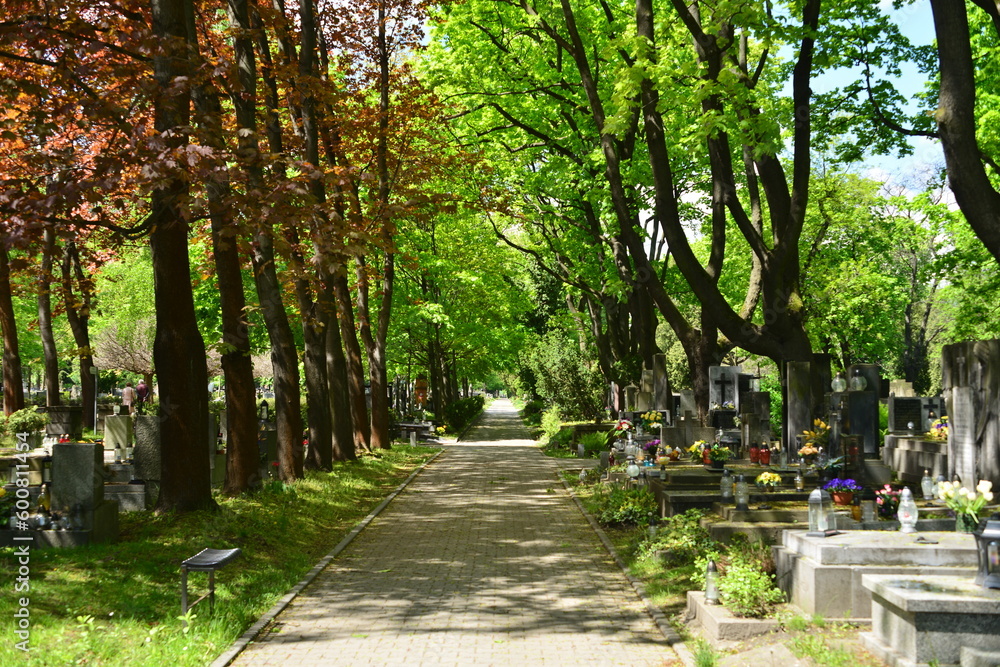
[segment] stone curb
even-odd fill
[[[363,519],[287,593],[262,616],[222,654],[211,663],[209,667],[227,667],[290,603],[307,586],[327,567],[334,558],[338,555],[382,512],[423,469],[439,457],[444,451],[439,451],[410,474],[400,485]]]
[[[605,548],[619,567],[639,597],[645,605],[649,614],[668,644],[687,667],[695,665],[693,657],[683,642],[681,637],[670,625],[666,617],[647,595],[644,586],[640,580],[630,574],[626,565],[619,556],[607,535],[596,521],[586,510],[580,500],[563,477],[558,477],[581,513],[585,517]]]

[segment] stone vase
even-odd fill
[[[708,462],[710,469],[714,470],[718,470],[720,471],[724,469],[725,465],[725,461],[719,460],[720,461],[711,460],[711,458]]]
[[[956,532],[965,533],[973,533],[978,527],[978,520],[965,513],[959,513],[956,517]]]

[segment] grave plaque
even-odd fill
[[[888,403],[889,409],[889,430],[894,433],[924,433],[925,420],[922,407],[923,399],[916,397],[907,397],[891,396]]]
[[[738,366],[709,366],[709,401],[710,407],[728,408],[735,409],[737,400],[738,386],[738,377],[742,368]]]

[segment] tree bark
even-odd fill
[[[221,359],[226,388],[225,397],[227,413],[227,444],[225,493],[234,496],[248,490],[257,479],[259,451],[257,441],[255,392],[248,324],[245,317],[245,301],[240,258],[236,240],[239,230],[226,203],[232,193],[228,173],[221,169],[213,170],[206,184],[213,250],[220,301],[223,339]],[[194,90],[195,104],[205,140],[222,156],[226,153],[225,141],[221,133],[222,123],[219,93],[209,82]],[[243,128],[248,119],[243,100],[248,93],[251,103],[254,96],[244,88],[248,83],[242,75],[246,66],[248,39],[237,37],[237,60],[242,74],[236,79],[240,94],[235,95],[238,125]],[[193,53],[198,54],[196,30],[193,14],[188,28]],[[251,148],[241,144],[240,149]]]
[[[340,461],[357,459],[350,395],[350,385],[348,377],[348,366],[344,351],[335,303],[336,297],[329,289],[325,297],[327,302],[326,339],[326,361],[329,402],[332,425],[332,435],[333,459]]]
[[[78,249],[74,241],[68,241],[65,246],[62,267],[62,286],[65,311],[77,350],[77,355],[80,367],[81,389],[81,401],[83,408],[82,426],[96,431],[95,399],[97,394],[97,377],[92,370],[94,363],[89,332],[89,319],[91,307],[92,285],[83,272]],[[79,296],[75,294],[73,287],[74,280],[78,286]]]
[[[207,369],[204,344],[197,326],[190,277],[188,254],[188,222],[185,216],[188,187],[184,178],[169,176],[161,181],[150,193],[151,212],[154,222],[150,236],[157,320],[154,353],[160,388],[160,439],[167,444],[161,451],[161,487],[156,512],[189,511],[217,507],[212,498],[209,461]],[[154,71],[160,94],[154,101],[154,127],[175,149],[183,146],[185,131],[190,121],[190,92],[176,81],[190,80],[191,73],[186,18],[193,10],[189,0],[151,0],[153,32],[163,49],[153,56]]]
[[[346,358],[355,446],[357,450],[366,451],[370,450],[370,426],[366,400],[363,362],[361,347],[357,338],[351,297],[345,268],[342,264],[334,268],[332,275],[334,293],[337,300],[340,331]]]
[[[291,327],[282,299],[282,291],[276,268],[272,226],[259,220],[251,259],[257,293],[269,338],[277,420],[277,440],[279,451],[293,452],[293,467],[296,476],[301,475],[302,445],[301,398],[296,347]],[[279,116],[278,87],[273,75],[265,74],[264,78],[268,116],[266,127],[269,147],[273,155],[285,155]],[[273,71],[273,66],[259,19],[254,8],[254,18],[251,26],[257,34],[261,57],[266,71]],[[241,114],[246,114],[246,127],[255,127],[255,105],[244,100],[235,103]],[[242,87],[249,91],[252,87],[249,82],[256,79],[253,63],[247,62],[241,66]],[[274,175],[281,181],[286,180],[285,163],[279,159],[274,165]],[[252,161],[248,167],[249,177],[256,183],[262,180],[257,163]],[[242,29],[244,20],[241,7],[233,10],[234,18]],[[294,48],[282,40],[288,60],[294,59]],[[253,150],[257,153],[256,129],[245,139],[252,142]],[[275,8],[284,19],[284,5],[279,2]]]
[[[46,392],[46,403],[49,407],[61,405],[61,386],[57,351],[52,327],[51,286],[53,280],[52,271],[52,260],[55,249],[55,235],[53,230],[47,226],[44,233],[41,262],[41,271],[37,301],[39,334],[41,339],[43,351],[44,373]]]
[[[940,79],[939,104],[936,114],[939,135],[943,147],[949,182],[957,203],[975,233],[995,259],[1000,263],[1000,194],[993,188],[983,162],[976,136],[977,122],[975,114],[976,86],[966,3],[949,0],[931,0],[938,46]]]
[[[3,337],[3,375],[4,413],[8,415],[24,408],[23,376],[19,352],[17,328],[12,296],[12,288],[10,280],[9,255],[8,246],[0,239],[0,331]]]

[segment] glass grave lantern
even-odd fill
[[[808,500],[808,514],[809,530],[806,536],[817,537],[828,537],[839,533],[835,529],[836,521],[832,499],[829,493],[822,488],[818,487],[810,493]]]
[[[718,585],[718,576],[717,567],[714,560],[710,559],[706,567],[705,580],[705,604],[717,605],[720,603],[720,599]]]
[[[897,510],[897,518],[900,523],[900,532],[905,533],[912,533],[917,532],[916,525],[918,517],[918,509],[911,492],[908,487],[904,487],[900,494],[899,504]]]
[[[975,583],[986,588],[1000,589],[1000,520],[993,518],[986,522],[984,529],[973,533],[976,540],[977,549],[978,567]]]
[[[842,372],[838,372],[836,376],[831,383],[831,388],[833,392],[837,393],[841,393],[847,390],[848,383]]]
[[[735,509],[738,511],[749,511],[749,501],[750,497],[748,484],[743,474],[739,474],[735,486]]]
[[[724,469],[720,481],[720,486],[721,500],[722,504],[728,504],[733,501],[734,483],[729,469]]]
[[[860,368],[855,368],[852,376],[849,385],[851,391],[864,391],[867,387],[867,380],[861,372]]]
[[[634,456],[629,456],[626,471],[629,480],[635,485],[638,481],[640,471],[636,462]]]

